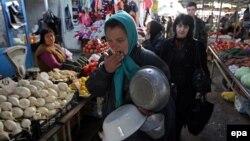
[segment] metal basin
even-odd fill
[[[167,104],[170,94],[170,88],[167,77],[165,75],[161,70],[155,67],[151,66],[145,66],[136,72],[131,81],[130,84],[129,88],[130,96],[135,105],[136,105],[145,109],[148,110],[156,112],[160,111]]]

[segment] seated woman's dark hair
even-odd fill
[[[39,44],[44,44],[45,42],[45,35],[49,33],[53,33],[54,35],[54,31],[50,28],[46,28],[42,29],[42,30],[40,34],[40,40]]]
[[[107,29],[107,28],[111,28],[112,29],[116,27],[120,27],[127,35],[125,28],[123,24],[117,20],[113,19],[109,20],[105,23],[104,30],[105,28],[105,34]]]
[[[192,17],[186,14],[181,14],[177,16],[173,24],[173,30],[176,36],[176,28],[178,24],[182,23],[184,25],[189,26],[189,30],[187,36],[187,38],[193,38],[193,37],[194,21]]]

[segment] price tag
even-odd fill
[[[0,86],[10,94],[11,93],[13,93],[17,86],[17,83],[10,78],[8,77],[6,78],[5,78],[1,80],[0,81]]]

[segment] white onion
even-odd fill
[[[17,94],[24,98],[29,97],[31,94],[31,92],[28,88],[24,87],[16,87],[15,92]]]
[[[68,84],[64,82],[60,82],[59,84],[58,82],[58,86],[59,90],[63,91],[67,91],[68,87]]]
[[[36,98],[32,96],[30,98],[29,96],[30,106],[34,106],[36,104],[37,100],[37,98]]]
[[[14,119],[13,116],[12,112],[8,111],[3,111],[0,113],[0,117],[3,119]]]
[[[12,109],[13,117],[18,118],[22,117],[23,115],[23,110],[22,109],[18,107],[15,107]]]
[[[67,92],[65,91],[59,91],[58,95],[59,93],[59,98],[63,99],[67,96]]]
[[[36,94],[38,90],[36,86],[30,84],[30,85],[25,86],[30,90],[32,94]]]
[[[0,104],[3,102],[7,101],[7,97],[4,95],[0,95]]]
[[[46,103],[44,98],[37,98],[37,102],[34,104],[39,107],[40,107],[44,105],[46,104],[44,103]]]
[[[24,112],[24,117],[31,118],[29,117],[33,117],[33,116],[36,112],[36,108],[34,107],[29,107],[25,109]]]
[[[55,101],[56,99],[56,97],[51,95],[49,96],[48,96],[44,98],[47,103],[50,103]]]
[[[16,121],[15,123],[13,120],[7,120],[5,121],[4,122],[4,126],[7,130],[12,131],[16,129],[17,127]]]
[[[33,116],[34,121],[35,120],[38,120],[42,118],[42,117],[41,113],[35,113]]]
[[[39,97],[43,98],[48,96],[49,94],[48,90],[44,89],[40,90],[38,92]]]
[[[42,114],[43,115],[48,115],[49,114],[49,110],[45,107],[39,107],[37,110],[37,112]]]
[[[30,129],[31,125],[31,121],[28,119],[23,119],[21,122],[21,126],[24,128]]]
[[[5,89],[1,88],[0,89],[0,95],[3,95],[8,96],[9,94]]]
[[[5,111],[10,111],[12,108],[12,104],[9,102],[2,102],[1,105],[1,109]]]
[[[16,127],[11,133],[13,135],[15,135],[21,132],[22,130],[20,123],[16,123],[17,126]]]
[[[28,99],[24,98],[23,98],[19,100],[19,106],[24,109],[28,108],[30,105],[30,101]]]
[[[57,84],[55,84],[52,86],[52,90],[53,89],[58,92],[59,90],[59,88]]]
[[[18,82],[18,86],[26,86],[30,84],[31,83],[27,80],[21,79],[23,80],[19,80]]]
[[[0,122],[0,132],[4,130],[4,126],[1,120]]]
[[[2,131],[0,131],[0,141],[6,141],[6,140],[10,141],[9,135],[8,132]]]
[[[37,87],[38,90],[43,89],[45,86],[44,82],[38,80],[34,80],[30,82],[32,83],[31,84]]]
[[[50,110],[56,109],[55,108],[55,103],[47,103],[43,106],[49,109]]]
[[[48,88],[48,90],[49,94],[54,96],[57,97],[58,97],[58,95],[57,91],[51,88]]]
[[[8,99],[8,100],[12,105],[17,106],[19,105],[19,99],[13,96],[9,96]]]

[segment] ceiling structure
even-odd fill
[[[228,5],[241,8],[245,8],[249,6],[250,4],[250,0],[178,0],[183,6],[184,7],[186,7],[187,3],[191,1],[195,2],[198,4],[196,5],[201,5],[205,8],[212,8],[214,4],[214,8],[215,7],[215,3],[219,3],[220,5],[221,1],[222,1],[223,5]],[[231,8],[233,7],[229,7],[227,8]]]

